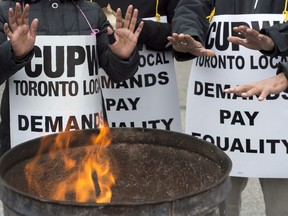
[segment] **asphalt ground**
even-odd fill
[[[241,216],[265,216],[264,209],[263,198],[261,190],[258,179],[253,178],[248,180],[248,184],[244,191],[242,195],[242,201]],[[189,75],[191,68],[191,61],[183,62],[175,62],[176,74],[178,85],[178,89],[181,111],[182,127],[184,131],[185,123],[186,98]],[[0,216],[3,216],[2,202],[0,204]],[[3,85],[0,88],[0,93],[2,96]]]

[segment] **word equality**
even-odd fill
[[[191,135],[197,137],[214,144],[222,150],[225,151],[243,153],[258,153],[262,154],[266,153],[270,154],[274,154],[282,152],[285,154],[288,154],[288,140],[284,139],[264,139],[254,140],[247,138],[240,138],[234,137],[236,138],[230,137],[214,136],[206,134],[196,133],[198,132],[192,132]]]

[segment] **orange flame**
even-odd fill
[[[58,200],[67,200],[66,197],[72,194],[74,200],[78,202],[89,202],[106,203],[111,202],[112,193],[111,188],[115,183],[115,178],[111,171],[111,167],[110,158],[107,152],[107,147],[111,144],[111,139],[109,136],[109,127],[100,127],[100,133],[90,137],[91,141],[87,147],[83,148],[85,153],[83,158],[75,158],[70,156],[65,150],[69,150],[70,143],[72,138],[70,133],[59,133],[57,136],[53,145],[49,146],[48,157],[56,167],[56,158],[59,162],[59,152],[61,152],[61,163],[64,168],[63,173],[70,173],[62,180],[55,180],[55,183],[48,182],[49,191],[52,193],[43,190],[43,185],[47,185],[45,177],[41,177],[46,175],[49,170],[54,169],[54,167],[45,167],[46,163],[41,162],[41,158],[47,147],[47,143],[51,143],[45,139],[41,143],[40,148],[35,158],[27,163],[25,167],[25,173],[28,183],[29,189],[33,191],[41,197],[47,197],[47,193],[51,193],[48,195],[51,199]],[[97,182],[95,185],[95,178],[97,177]]]

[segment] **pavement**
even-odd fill
[[[248,184],[244,191],[242,195],[242,203],[241,216],[265,216],[265,213],[262,193],[261,190],[258,179],[252,178],[248,180]],[[185,123],[186,98],[189,75],[191,68],[191,61],[183,62],[179,62],[175,61],[176,74],[178,85],[178,89],[181,111],[182,127],[184,131]],[[2,203],[0,201],[0,216],[4,216],[3,215]],[[0,96],[2,95],[3,85],[0,88]]]

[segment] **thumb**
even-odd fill
[[[213,50],[207,49],[206,49],[204,53],[205,53],[205,56],[210,57],[211,57],[215,56],[215,52]]]
[[[115,33],[113,29],[111,27],[107,27],[108,39],[109,44],[111,45],[115,43],[116,41],[115,37]]]
[[[108,35],[110,35],[114,32],[112,28],[111,27],[107,27],[107,31]]]

